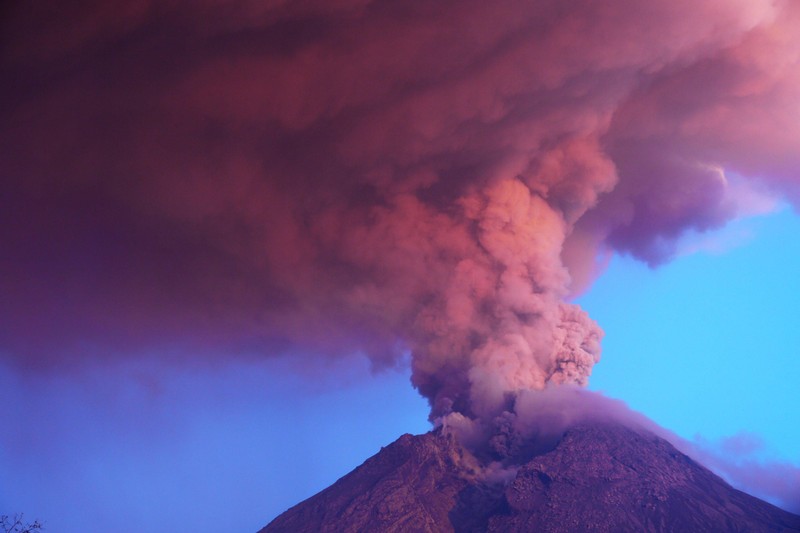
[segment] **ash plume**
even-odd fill
[[[370,1],[228,2],[220,0],[152,2],[134,0],[116,3],[82,2],[68,7],[14,1],[3,11],[0,80],[2,194],[0,198],[0,354],[20,365],[43,369],[104,357],[135,357],[157,347],[212,357],[222,354],[367,354],[377,367],[393,365],[410,351],[414,384],[431,403],[431,418],[491,419],[508,410],[521,392],[561,384],[585,385],[600,354],[601,328],[569,299],[599,274],[610,251],[630,253],[654,265],[669,259],[682,232],[718,227],[748,208],[740,184],[754,180],[766,190],[798,200],[800,53],[797,3],[771,0],[618,2],[572,1]]]

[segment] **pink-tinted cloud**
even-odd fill
[[[710,441],[697,436],[693,442],[687,443],[690,454],[696,457],[735,486],[747,492],[769,500],[786,509],[796,513],[800,512],[800,467],[786,461],[765,458],[759,454],[764,448],[764,444],[759,436],[748,432],[744,432],[716,441]]]
[[[767,24],[757,24],[734,43],[722,47],[680,68],[664,69],[633,90],[616,112],[605,139],[607,148],[620,173],[620,185],[585,222],[595,224],[602,220],[609,224],[608,242],[615,248],[632,253],[652,263],[657,263],[669,258],[674,251],[671,243],[687,228],[702,230],[719,226],[739,212],[753,211],[752,202],[728,183],[726,173],[758,179],[762,183],[750,187],[770,187],[797,199],[797,143],[800,136],[800,110],[795,96],[800,78],[797,67],[800,56],[800,40],[794,30],[800,15],[795,4],[777,3],[780,14]]]
[[[410,349],[414,383],[431,402],[433,415],[492,416],[504,408],[509,393],[564,383],[585,384],[600,353],[601,330],[582,310],[564,300],[596,276],[610,250],[629,252],[653,264],[669,259],[682,232],[717,227],[741,212],[725,173],[731,172],[796,200],[798,136],[796,4],[763,0],[650,2],[404,1],[174,2],[125,1],[111,9],[94,1],[55,11],[16,1],[4,15],[0,96],[3,187],[0,197],[0,352],[17,364],[47,369],[96,357],[134,356],[151,348],[210,357],[220,354],[368,354],[376,365],[392,365]]]

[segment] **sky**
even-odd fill
[[[420,433],[441,425],[486,447],[507,421],[519,431],[537,421],[531,393],[584,385],[647,415],[733,484],[790,508],[800,509],[795,316],[800,152],[800,10],[793,1],[608,2],[583,1],[420,2],[363,0],[271,2],[129,0],[110,7],[100,1],[50,5],[10,1],[0,12],[0,242],[0,469],[0,513],[23,513],[57,531],[256,530],[289,506],[321,489],[405,432]]]
[[[604,325],[607,335],[603,342],[606,356],[593,373],[591,388],[625,399],[634,409],[650,414],[663,425],[690,439],[697,433],[707,439],[718,439],[748,430],[763,437],[773,453],[798,462],[798,394],[795,386],[800,370],[796,355],[800,332],[795,328],[793,294],[798,294],[800,286],[794,275],[800,259],[800,245],[795,237],[800,224],[792,211],[785,209],[777,213],[744,222],[724,230],[713,248],[687,255],[656,271],[626,258],[615,258],[609,270],[580,301]],[[619,287],[626,287],[619,297]]]

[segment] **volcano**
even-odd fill
[[[279,515],[259,533],[368,531],[395,532],[475,532],[479,531],[600,532],[642,531],[719,532],[800,531],[800,517],[731,487],[725,481],[648,430],[607,421],[574,424],[544,446],[531,446],[523,459],[517,457],[512,465],[482,460],[459,444],[455,437],[440,430],[417,436],[404,435],[328,488]]]

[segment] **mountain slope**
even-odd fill
[[[509,482],[491,484],[483,481],[477,461],[452,438],[436,432],[418,436],[405,435],[331,486],[282,514],[265,527],[260,533],[328,531],[409,531],[432,532],[457,531],[531,531],[554,532],[583,531],[800,531],[800,516],[794,515],[737,490],[657,436],[616,423],[582,423],[569,428],[553,449],[532,457],[508,473]]]

